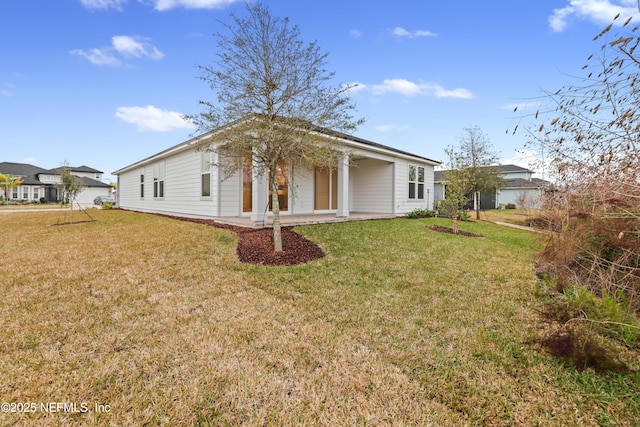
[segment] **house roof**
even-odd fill
[[[6,162],[0,162],[0,172],[12,176],[18,176],[22,177],[22,185],[48,185],[42,182],[41,182],[38,175],[43,174],[52,175],[57,175],[62,168],[58,168],[47,170],[30,164]],[[109,184],[86,177],[79,177],[80,179],[86,187],[109,187]],[[104,173],[102,172],[87,166],[82,166],[78,167],[69,167],[70,172]]]
[[[528,172],[533,173],[535,172],[531,170],[523,167],[511,164],[507,164],[505,165],[497,165],[496,167],[501,173],[518,172]]]
[[[46,170],[37,166],[22,163],[4,162],[0,162],[0,173],[1,173],[13,176],[22,176],[20,177],[34,176],[40,173],[46,173]]]
[[[440,162],[421,156],[361,138],[319,127],[315,127],[316,131],[327,136],[342,139],[349,145],[356,146],[361,145],[378,150],[397,154],[436,165],[440,165]],[[132,168],[146,164],[159,159],[167,157],[172,154],[180,152],[194,146],[218,132],[221,128],[208,132],[176,145],[134,163],[112,172],[114,175],[118,175]]]
[[[505,185],[504,189],[529,188],[538,188],[547,186],[552,184],[548,181],[537,178],[532,178],[531,181],[525,179],[519,178],[514,179],[509,179],[505,180]]]
[[[89,187],[100,187],[104,188],[106,187],[110,187],[110,185],[100,181],[98,181],[94,179],[86,177],[78,177],[83,183],[84,186]]]
[[[67,169],[72,172],[94,173],[103,173],[103,172],[93,168],[83,165],[82,166],[76,167],[69,166],[67,167],[66,168]],[[59,174],[61,170],[66,169],[64,168],[66,167],[58,167],[52,169],[48,171],[54,174]]]

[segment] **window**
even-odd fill
[[[207,151],[202,152],[201,161],[201,197],[211,197],[211,153]]]
[[[409,165],[409,190],[408,188],[409,199],[420,200],[424,200],[424,193],[425,171],[424,167],[421,167],[413,165]]]
[[[35,200],[39,200],[39,187],[34,187],[33,194],[34,201]]]
[[[315,168],[315,187],[314,210],[333,210],[337,209],[338,191],[337,180],[337,169]]]
[[[24,186],[22,187],[23,191],[23,195],[22,199],[24,200],[28,200],[29,196],[29,188],[26,186]]]
[[[140,198],[144,198],[144,174],[141,174],[140,177]]]
[[[162,163],[155,164],[153,170],[153,184],[154,198],[164,198],[164,190],[165,170],[165,166],[164,162],[160,162]]]
[[[17,186],[12,188],[12,199],[18,199],[18,197],[19,191]]]

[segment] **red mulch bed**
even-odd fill
[[[319,246],[302,236],[292,231],[291,227],[281,227],[283,247],[283,252],[275,252],[273,248],[273,228],[254,229],[218,223],[212,220],[168,216],[171,218],[231,230],[238,234],[238,241],[237,252],[240,262],[262,265],[281,266],[296,265],[325,257],[323,250]]]
[[[481,235],[461,230],[458,230],[457,234],[452,228],[440,226],[432,225],[427,227],[428,228],[435,231],[453,234],[460,235],[468,237],[484,237]]]

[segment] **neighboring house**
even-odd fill
[[[518,208],[528,207],[529,208],[540,208],[541,197],[546,189],[548,189],[551,183],[541,179],[532,177],[534,171],[515,165],[496,165],[505,181],[505,187],[500,190],[493,192],[480,193],[480,209],[496,209],[501,205],[514,204]],[[446,181],[444,177],[445,171],[435,171],[434,177],[435,183],[434,191],[435,201],[443,200],[446,195]],[[473,201],[470,201],[470,206],[473,206]],[[528,206],[521,206],[523,202]]]
[[[0,162],[0,172],[15,177],[22,177],[22,184],[10,189],[8,200],[38,202],[43,198],[48,202],[57,202],[62,198],[57,186],[60,182],[60,176],[61,168],[48,170],[29,164],[6,162]],[[74,174],[81,179],[85,187],[77,197],[77,201],[84,206],[93,205],[93,199],[97,196],[111,196],[111,185],[101,182],[104,172],[85,166],[67,168]]]
[[[418,208],[433,208],[433,169],[439,162],[363,139],[340,133],[318,130],[319,135],[338,143],[344,149],[345,157],[332,171],[319,169],[310,170],[298,164],[284,164],[280,166],[279,191],[281,215],[334,214],[339,217],[348,217],[351,212],[400,215]],[[124,209],[202,218],[248,217],[255,223],[263,223],[269,214],[269,192],[267,179],[251,172],[251,168],[246,168],[225,179],[219,168],[210,165],[219,163],[217,153],[196,151],[196,147],[203,143],[217,145],[225,142],[214,139],[214,132],[209,132],[118,170],[112,173],[118,176],[117,204]]]

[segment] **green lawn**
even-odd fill
[[[531,232],[487,223],[461,223],[461,228],[486,237],[470,238],[428,231],[428,224],[450,224],[442,219],[366,221],[300,227],[295,230],[324,247],[326,258],[295,267],[265,267],[238,263],[235,253],[236,235],[228,231],[136,212],[92,210],[96,222],[55,227],[62,212],[2,214],[0,285],[3,300],[0,309],[0,395],[5,403],[37,403],[36,413],[0,413],[0,424],[167,425],[423,425],[446,426],[483,425],[543,425],[547,426],[636,425],[640,415],[640,357],[620,348],[620,358],[633,372],[628,374],[580,370],[563,364],[531,343],[550,331],[535,310],[540,308],[532,262],[541,237]],[[80,413],[46,413],[40,403],[75,402]]]

